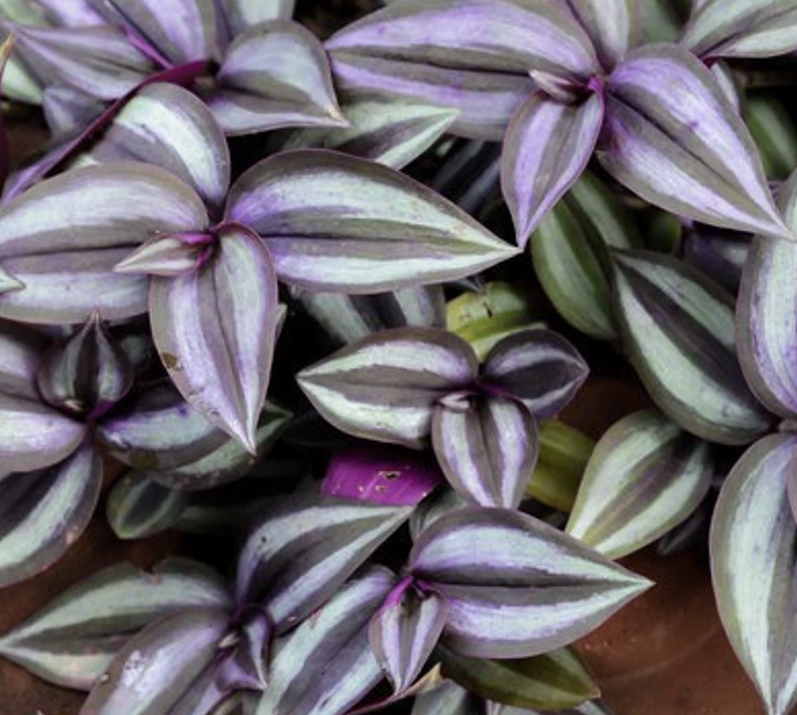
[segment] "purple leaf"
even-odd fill
[[[706,440],[732,445],[747,444],[766,432],[773,421],[752,394],[739,367],[734,334],[733,298],[719,286],[691,266],[675,258],[648,251],[616,251],[614,255],[615,275],[615,305],[626,354],[656,405],[674,421],[688,431]]]
[[[190,464],[208,455],[229,441],[229,437],[221,430],[216,428],[200,413],[183,400],[170,386],[160,386],[148,390],[134,400],[126,401],[124,407],[107,418],[98,427],[98,436],[114,458],[128,465],[144,470],[170,470],[180,466]]]
[[[684,260],[693,265],[733,294],[738,292],[742,276],[742,271],[747,261],[748,253],[752,243],[749,235],[720,230],[713,230],[700,226],[692,229],[685,234],[683,241]]]
[[[480,505],[510,508],[517,508],[524,495],[525,488],[532,475],[537,461],[539,437],[535,417],[522,402],[501,397],[478,397],[469,400],[463,410],[442,404],[435,405],[432,423],[432,442],[436,456],[449,482],[459,494]]]
[[[478,366],[476,357],[469,345],[460,338],[443,330],[406,328],[379,332],[341,350],[324,360],[300,372],[297,379],[302,389],[322,416],[339,429],[359,437],[417,448],[425,446],[431,427],[433,405],[448,394],[471,384],[475,379]]]
[[[208,206],[219,211],[223,205],[229,186],[231,169],[229,152],[224,134],[204,102],[191,92],[174,84],[154,83],[143,88],[130,99],[115,118],[100,142],[91,151],[92,158],[100,163],[123,160],[136,160],[164,168],[192,187]]]
[[[217,59],[219,51],[217,44],[219,30],[216,23],[220,21],[214,0],[101,0],[94,0],[95,7],[109,21],[123,26],[129,35],[145,43],[174,66],[200,60]]]
[[[482,380],[486,386],[496,388],[504,395],[519,398],[539,420],[553,417],[567,405],[586,379],[589,367],[573,346],[558,334],[546,329],[529,329],[509,336],[498,343],[489,353],[485,361]]]
[[[368,644],[368,621],[384,599],[394,582],[393,573],[381,567],[370,567],[342,587],[317,613],[275,644],[271,664],[269,686],[257,704],[254,715],[270,715],[274,713],[289,713],[293,715],[341,715],[354,705],[381,680],[382,674]]]
[[[713,514],[710,537],[712,582],[721,620],[732,647],[757,689],[769,715],[787,715],[797,702],[797,649],[794,635],[796,610],[794,573],[795,555],[797,551],[797,528],[787,494],[787,485],[796,469],[797,439],[794,434],[776,434],[764,437],[747,450],[731,471],[724,483]]]
[[[295,0],[223,0],[221,3],[232,37],[238,36],[248,29],[269,21],[278,19],[289,20],[293,17]]]
[[[51,349],[42,362],[37,375],[38,386],[43,399],[50,405],[67,412],[79,415],[87,415],[94,419],[100,417],[124,397],[133,385],[134,373],[126,355],[107,329],[95,315],[65,343]]]
[[[330,57],[336,86],[340,93],[358,93],[379,98],[381,102],[400,103],[421,103],[456,112],[456,117],[449,131],[460,136],[495,141],[501,140],[511,117],[529,94],[535,90],[535,84],[527,73],[511,74],[498,74],[486,71],[448,69],[429,65],[419,65],[412,62],[366,56],[343,50],[330,50]]]
[[[163,487],[142,472],[131,471],[115,482],[106,500],[106,515],[108,523],[117,538],[124,540],[142,539],[175,527],[189,502],[188,494]]]
[[[693,12],[681,42],[693,52],[704,58],[726,57],[735,58],[765,58],[790,53],[797,49],[797,4],[792,0],[733,0],[722,2],[718,0],[704,0]]]
[[[375,293],[409,286],[441,282],[465,277],[516,255],[517,250],[504,243],[454,205],[422,185],[387,167],[335,152],[319,150],[301,150],[279,154],[259,163],[243,175],[232,188],[228,206],[228,218],[251,227],[266,240],[281,280],[308,290],[354,293]]]
[[[48,85],[61,85],[75,89],[101,100],[115,100],[139,85],[153,69],[148,59],[131,45],[125,33],[120,29],[106,25],[74,28],[40,28],[27,25],[10,25],[17,38],[18,45],[23,61]]]
[[[670,212],[721,227],[758,232],[797,240],[783,222],[773,202],[759,157],[746,127],[709,71],[697,58],[677,45],[650,45],[631,53],[609,78],[606,89],[606,118],[598,155],[603,165],[616,179],[646,200]]]
[[[183,491],[193,491],[210,489],[235,480],[246,475],[269,451],[288,425],[292,414],[274,404],[267,402],[260,418],[255,436],[256,454],[252,455],[237,441],[231,438],[226,439],[220,446],[194,461],[177,466],[166,471],[151,471],[147,474],[156,482],[168,488]]]
[[[273,20],[250,29],[238,36],[228,48],[217,75],[217,86],[206,95],[208,105],[225,132],[233,135],[259,132],[293,126],[345,126],[347,122],[341,113],[335,95],[330,68],[323,46],[313,34],[297,23],[284,20]]]
[[[446,327],[446,304],[442,286],[436,285],[402,289],[388,293],[372,295],[350,295],[334,293],[321,293],[293,289],[292,294],[329,335],[342,344],[352,343],[380,330],[404,327],[419,327],[442,328]]]
[[[404,0],[355,22],[326,42],[328,49],[458,70],[488,71],[498,74],[524,74],[532,70],[542,70],[571,80],[585,80],[600,70],[591,41],[569,13],[557,4],[536,0],[526,0],[522,3],[505,0]]]
[[[794,277],[797,266],[797,244],[756,236],[752,241],[743,272],[736,312],[736,335],[741,366],[748,384],[758,399],[771,411],[788,419],[797,417],[797,364],[794,359],[797,348],[797,282]],[[797,173],[784,185],[777,201],[789,226],[797,226]]]
[[[28,322],[66,323],[83,322],[96,310],[104,319],[129,317],[145,310],[146,278],[113,274],[112,269],[132,247],[142,243],[155,231],[194,231],[204,229],[209,219],[200,199],[190,188],[162,169],[142,164],[122,162],[117,164],[75,170],[42,182],[0,208],[0,260],[5,268],[25,284],[26,289],[0,295],[0,315]]]
[[[127,715],[169,715],[173,707],[213,660],[229,626],[226,611],[206,608],[189,609],[151,624],[128,642],[118,654],[104,675],[100,678],[80,711],[80,715],[119,715],[122,711]]]
[[[637,0],[575,0],[571,0],[567,4],[590,36],[595,46],[597,54],[606,70],[611,71],[623,58],[627,52],[635,43],[639,13],[637,7]]]
[[[290,629],[326,601],[409,516],[410,508],[383,507],[347,502],[311,495],[293,495],[276,503],[260,515],[257,527],[252,530],[239,557],[236,582],[238,604],[260,603],[267,611],[278,634]]]
[[[407,690],[420,674],[441,634],[447,618],[447,604],[444,598],[438,593],[420,588],[410,579],[406,579],[396,586],[388,596],[383,606],[372,618],[369,628],[369,640],[374,654],[391,681],[397,694]]]
[[[444,482],[439,470],[426,456],[406,449],[383,445],[364,444],[349,448],[335,455],[330,462],[320,488],[321,494],[327,496],[393,506],[415,506]]]
[[[1,190],[10,170],[9,159],[9,147],[2,112],[0,112],[0,188]],[[0,44],[0,99],[2,99],[2,88],[3,78],[12,50],[16,38],[12,34]]]
[[[54,24],[63,27],[77,27],[104,24],[102,17],[93,9],[91,0],[36,0],[37,4],[46,10],[48,16],[54,20]]]
[[[401,169],[420,156],[436,142],[455,122],[458,114],[457,110],[418,103],[387,101],[371,97],[354,95],[344,99],[343,113],[351,126],[340,128],[299,130],[290,132],[281,145],[282,150],[312,147],[333,149],[365,158],[397,169]]]
[[[55,137],[62,138],[72,135],[90,124],[103,112],[104,106],[103,102],[75,89],[59,86],[50,86],[44,89],[43,104],[42,108],[51,134]],[[48,148],[52,149],[54,145],[50,144]]]
[[[256,433],[258,420],[265,401],[276,337],[278,297],[276,277],[269,254],[259,237],[243,226],[227,225],[219,230],[213,256],[196,272],[173,278],[153,277],[150,289],[150,318],[154,340],[162,361],[177,388],[189,404],[206,416],[208,420],[238,440],[253,454],[257,451]]]
[[[40,361],[48,343],[44,335],[28,327],[8,321],[0,321],[0,393],[38,400],[38,391],[36,383],[36,375]]]
[[[88,524],[98,500],[102,478],[102,460],[89,441],[63,461],[41,472],[13,474],[0,481],[0,587],[4,587],[31,577],[48,568],[74,544]]]
[[[230,667],[226,669],[228,674],[236,676],[237,682],[231,682],[228,687],[239,689],[266,690],[268,682],[268,674],[267,669],[269,654],[269,647],[273,630],[270,619],[265,610],[259,607],[249,607],[239,616],[240,622],[238,626],[240,638],[230,662]]]
[[[444,644],[461,655],[492,658],[522,658],[545,653],[573,642],[595,628],[626,603],[648,588],[651,583],[614,564],[569,536],[543,522],[516,511],[478,507],[463,509],[442,517],[423,533],[412,548],[409,565],[410,574],[428,583],[449,601],[449,615],[444,634]]]
[[[87,432],[86,425],[72,419],[38,401],[15,396],[0,392],[0,443],[2,450],[0,457],[0,470],[10,472],[28,472],[44,468],[59,463],[75,451],[81,444]]]
[[[207,566],[183,558],[170,558],[158,564],[150,571],[139,570],[124,562],[104,569],[70,587],[27,620],[0,639],[0,653],[49,683],[79,690],[90,690],[109,665],[120,648],[139,630],[154,620],[194,607],[211,607],[226,609],[232,604],[223,578]]]
[[[592,95],[581,104],[565,105],[538,91],[531,95],[513,116],[504,140],[501,168],[501,182],[503,194],[513,217],[518,245],[524,247],[542,219],[577,180],[591,158],[602,125],[604,112],[603,98],[600,92]]]

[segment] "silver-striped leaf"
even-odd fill
[[[260,603],[267,611],[278,634],[290,629],[326,601],[367,558],[404,523],[412,511],[411,507],[383,507],[307,494],[290,496],[276,502],[260,514],[243,547],[238,560],[236,583],[236,595],[239,603]]]
[[[576,0],[572,0],[568,5],[587,32],[594,43],[598,57],[606,70],[611,71],[624,57],[630,48],[634,46],[638,32],[638,10],[636,0]]]
[[[657,406],[681,427],[704,439],[725,444],[747,444],[765,432],[772,421],[748,388],[738,363],[734,334],[734,302],[732,296],[693,267],[675,258],[645,251],[622,252],[617,250],[614,254],[616,308],[626,353]]]
[[[438,519],[416,540],[409,559],[409,572],[417,578],[428,582],[448,600],[449,613],[442,644],[461,655],[489,658],[522,658],[546,653],[568,644],[588,633],[651,585],[649,581],[626,570],[544,522],[514,510],[473,507],[459,510]]]
[[[117,651],[139,630],[149,623],[165,616],[196,607],[216,607],[222,609],[231,607],[231,598],[224,579],[210,568],[201,563],[181,558],[168,558],[148,571],[140,570],[124,562],[104,569],[70,587],[25,621],[0,638],[0,654],[21,665],[38,677],[56,685],[81,690],[90,690],[110,664]]]
[[[117,537],[122,540],[143,539],[171,528],[176,525],[189,502],[189,496],[183,492],[164,487],[149,477],[146,473],[130,471],[115,483],[106,500],[106,515],[109,525]]]
[[[753,445],[736,464],[723,485],[714,513],[710,536],[712,580],[722,623],[737,656],[760,693],[768,715],[787,715],[797,702],[797,640],[794,636],[797,599],[795,595],[795,564],[797,560],[797,528],[787,494],[787,484],[797,467],[797,437],[793,434],[769,435]]]
[[[456,206],[424,186],[390,168],[338,152],[308,149],[278,154],[259,163],[243,174],[231,188],[227,211],[228,219],[248,226],[264,237],[281,281],[310,290],[370,294],[407,287],[456,280],[478,272],[516,255],[519,250],[500,240]]]
[[[418,448],[426,444],[430,433],[433,408],[437,401],[460,388],[468,387],[476,377],[478,366],[476,357],[469,345],[460,338],[443,330],[404,328],[379,332],[343,349],[299,373],[297,379],[302,389],[322,416],[337,428],[356,436]]]
[[[710,489],[714,472],[709,444],[685,433],[657,410],[644,410],[624,417],[607,430],[598,442],[588,463],[566,529],[568,533],[610,558],[617,559],[650,544],[688,518],[697,508]]]

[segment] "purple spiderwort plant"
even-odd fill
[[[230,158],[225,138],[206,106],[189,92],[171,85],[155,84],[145,89],[122,113],[95,154],[110,155],[110,163],[76,169],[38,184],[0,209],[0,263],[23,286],[0,295],[0,316],[28,322],[78,322],[96,310],[106,319],[125,319],[148,311],[156,348],[176,387],[191,405],[253,452],[256,425],[265,400],[278,323],[278,279],[301,288],[352,293],[369,293],[460,278],[497,263],[517,252],[462,212],[427,188],[386,167],[337,153],[314,149],[279,153],[255,165],[230,185]],[[116,160],[121,158],[154,161],[166,168]]]
[[[606,4],[587,0],[515,3],[510,0],[402,0],[349,26],[327,41],[337,86],[347,91],[368,91],[391,97],[409,97],[457,109],[460,113],[451,130],[464,136],[504,140],[501,181],[504,197],[513,216],[518,244],[524,246],[541,220],[580,176],[593,154],[613,177],[652,204],[708,224],[794,239],[774,207],[754,145],[735,108],[713,75],[687,47],[691,46],[709,59],[736,51],[777,55],[795,48],[797,41],[783,34],[769,40],[768,27],[787,18],[775,11],[744,9],[741,2],[727,18],[717,1],[697,9],[683,44],[657,44],[636,48],[634,3],[622,0]]]

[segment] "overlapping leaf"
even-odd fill
[[[749,449],[733,469],[723,486],[714,514],[710,538],[713,584],[721,619],[735,652],[758,689],[769,715],[787,715],[797,701],[797,676],[794,633],[795,607],[794,573],[797,550],[797,529],[787,495],[787,482],[794,476],[797,439],[792,433],[767,436]]]
[[[452,334],[439,330],[397,329],[378,333],[343,349],[317,364],[302,371],[297,378],[301,387],[319,412],[336,427],[357,436],[415,447],[425,444],[430,431],[433,406],[439,399],[461,387],[466,387],[475,379],[477,368],[476,356],[466,343]]]
[[[502,191],[514,220],[517,243],[523,248],[540,222],[580,176],[592,155],[603,121],[604,107],[602,94],[593,94],[581,104],[573,105],[564,104],[538,91],[531,95],[513,117],[505,136],[502,156],[501,175]]]
[[[277,711],[295,715],[341,715],[354,705],[382,679],[382,672],[371,651],[368,640],[368,621],[384,599],[395,580],[392,572],[381,567],[368,567],[338,591],[311,619],[306,621],[291,633],[275,642],[271,662],[269,686],[258,702],[254,715],[269,715]]]
[[[797,49],[797,4],[792,0],[734,0],[723,2],[716,0],[707,0],[700,4],[693,13],[682,40],[683,44],[699,56],[712,58],[717,57],[747,58],[770,57],[788,53]]]
[[[154,340],[162,361],[176,387],[187,401],[217,426],[236,438],[253,454],[257,451],[256,427],[265,401],[276,336],[278,309],[278,288],[270,255],[257,235],[242,226],[230,226],[220,230],[213,257],[196,271],[175,278],[153,277],[150,289],[150,318]]]
[[[249,226],[265,239],[280,278],[289,284],[313,290],[355,293],[374,293],[415,285],[443,282],[470,275],[511,257],[518,251],[505,244],[455,206],[427,188],[386,167],[342,154],[318,150],[297,150],[266,159],[245,173],[232,187],[227,210],[229,220]]]
[[[569,6],[588,33],[594,44],[599,58],[605,69],[610,70],[621,61],[629,49],[634,45],[638,28],[638,10],[636,0],[578,0],[574,0]]]
[[[221,5],[230,30],[234,36],[239,34],[246,29],[274,19],[290,19],[293,14],[295,0],[225,0]]]
[[[689,52],[674,45],[654,45],[633,51],[610,77],[606,89],[606,117],[598,155],[605,168],[619,181],[646,200],[671,212],[717,226],[796,239],[783,222],[772,200],[760,160],[748,131],[709,71]]]
[[[539,437],[534,416],[523,403],[510,398],[490,396],[472,398],[463,405],[450,406],[444,403],[435,406],[432,419],[432,442],[436,456],[450,484],[462,495],[476,503],[485,506],[517,508],[537,462]]]
[[[222,578],[206,566],[186,559],[172,558],[159,563],[151,572],[138,570],[127,564],[118,564],[102,570],[64,591],[44,608],[0,639],[0,653],[51,683],[82,690],[89,690],[106,669],[116,653],[131,636],[149,623],[162,617],[195,607],[212,607],[225,608],[230,605],[230,597]]]
[[[567,525],[567,532],[610,558],[620,558],[651,543],[689,517],[699,505],[711,486],[713,467],[708,444],[688,435],[656,410],[645,410],[625,417],[610,428],[598,442],[588,465]]]
[[[342,501],[311,495],[293,495],[268,509],[262,514],[257,526],[250,534],[240,554],[236,582],[237,599],[241,603],[260,603],[268,611],[277,633],[284,632],[303,619],[335,593],[345,581],[409,516],[410,508],[384,507]]]
[[[428,582],[448,600],[449,612],[443,643],[449,648],[462,655],[493,658],[521,658],[542,654],[563,646],[592,630],[623,605],[649,587],[649,582],[612,563],[567,535],[540,521],[517,511],[485,508],[467,508],[439,518],[415,541],[408,568],[415,577]]]
[[[702,438],[726,444],[744,444],[750,442],[768,429],[771,419],[754,398],[744,380],[735,354],[733,300],[723,289],[691,266],[673,258],[647,252],[615,252],[616,304],[626,352],[653,399],[663,412],[685,429]]]
[[[115,483],[106,501],[106,515],[110,526],[118,538],[125,540],[132,539],[142,539],[170,528],[177,524],[189,501],[188,494],[161,486],[144,473],[131,471]]]

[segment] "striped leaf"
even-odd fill
[[[88,415],[92,420],[102,416],[126,395],[132,386],[134,378],[133,369],[125,353],[107,328],[99,320],[96,314],[83,327],[78,330],[63,344],[55,346],[46,354],[38,369],[37,382],[41,396],[48,404],[62,411],[77,415]]]
[[[421,104],[457,113],[448,131],[459,136],[498,142],[502,140],[507,124],[529,94],[535,90],[535,84],[527,73],[498,73],[476,69],[454,69],[415,63],[411,59],[403,60],[365,55],[353,51],[332,49],[329,54],[336,86],[341,94],[364,94],[392,104]]]
[[[771,240],[764,237],[755,237],[752,241],[742,275],[737,311],[736,328],[741,366],[750,387],[761,402],[770,410],[783,417],[792,418],[797,414],[797,369],[793,360],[797,330],[797,281],[794,276],[797,265],[797,251],[791,242]],[[795,173],[779,193],[779,204],[789,225],[797,227],[797,175]]]
[[[517,243],[524,248],[531,235],[543,219],[581,175],[591,157],[603,123],[604,103],[601,94],[593,94],[581,103],[569,105],[556,100],[540,90],[532,94],[513,116],[504,139],[501,166],[501,181],[502,191],[514,221]]]
[[[442,517],[452,512],[472,506],[472,502],[468,501],[453,490],[440,490],[428,498],[413,511],[409,520],[410,533],[413,541],[417,541],[421,534]]]
[[[274,713],[289,713],[293,715],[343,715],[382,679],[382,672],[370,649],[368,638],[368,621],[381,604],[394,582],[394,574],[385,568],[373,566],[363,571],[339,590],[315,615],[286,636],[274,643],[270,666],[269,684],[252,715],[270,715]]]
[[[204,416],[189,405],[168,385],[159,385],[151,388],[124,403],[121,408],[102,421],[97,430],[98,437],[114,458],[132,467],[147,471],[163,471],[194,463],[225,445],[230,439],[227,434],[212,425]]]
[[[670,212],[712,225],[797,240],[783,222],[773,202],[754,143],[741,119],[707,68],[688,51],[673,45],[654,45],[633,51],[610,77],[606,89],[606,117],[598,155],[603,165],[616,179],[646,200]]]
[[[36,377],[38,367],[49,341],[44,335],[30,327],[8,321],[0,320],[0,393],[36,400],[38,396]]]
[[[0,482],[0,575],[0,587],[4,587],[31,577],[51,566],[76,542],[88,524],[98,501],[102,479],[102,459],[88,441],[63,461],[43,471],[10,475]]]
[[[627,52],[635,43],[638,26],[638,10],[636,0],[574,0],[569,6],[589,35],[595,46],[597,54],[604,68],[610,71],[622,60]]]
[[[633,574],[583,546],[573,538],[534,518],[516,511],[478,507],[458,510],[435,521],[415,542],[409,559],[409,571],[415,577],[427,582],[448,600],[449,612],[443,640],[444,645],[458,654],[482,658],[522,658],[547,653],[570,643],[594,629],[625,604],[651,586],[647,580]]]
[[[614,715],[614,711],[610,710],[608,706],[601,700],[591,700],[576,706],[561,710],[557,710],[555,715]],[[496,703],[489,702],[487,703],[489,715],[544,715],[544,711],[523,709]]]
[[[535,417],[522,402],[502,397],[472,397],[464,405],[450,406],[443,403],[435,405],[432,420],[432,444],[439,463],[449,482],[459,494],[482,506],[514,508],[519,505],[536,464],[539,447],[539,437]]]
[[[614,253],[616,306],[626,353],[656,404],[671,419],[688,431],[704,439],[725,444],[748,444],[768,429],[771,419],[758,403],[745,383],[736,355],[733,299],[721,288],[688,264],[670,257],[643,251]]]
[[[164,168],[192,187],[208,206],[220,209],[223,205],[229,187],[231,166],[229,152],[224,135],[205,104],[191,92],[174,84],[156,83],[143,87],[123,107],[101,139],[91,150],[91,159],[103,163],[124,160],[134,160]]]
[[[189,496],[182,492],[163,487],[144,473],[131,471],[115,483],[106,500],[106,517],[111,528],[119,539],[125,540],[142,539],[169,529],[176,525],[189,502]]]
[[[405,579],[395,587],[387,597],[384,604],[371,620],[369,628],[369,637],[372,650],[392,684],[397,694],[410,688],[420,674],[437,643],[447,619],[447,603],[440,594],[420,588],[409,579]]]
[[[342,349],[328,358],[300,372],[297,378],[302,389],[322,416],[336,427],[355,436],[417,448],[425,445],[430,432],[433,407],[436,402],[459,387],[467,387],[476,377],[477,367],[476,357],[468,344],[451,334],[441,330],[409,328],[383,331]]]
[[[581,356],[571,344],[558,334],[546,329],[532,329],[511,335],[497,344],[486,357],[482,380],[488,387],[496,388],[504,394],[520,399],[538,420],[554,417],[572,398],[587,377],[588,367]]]
[[[217,45],[219,30],[217,23],[219,18],[214,0],[104,0],[100,2],[91,0],[92,6],[110,23],[123,26],[133,45],[140,48],[146,46],[149,52],[166,60],[165,66],[183,65],[189,62],[214,58],[218,51]]]
[[[110,566],[73,585],[20,625],[0,638],[0,653],[50,683],[80,690],[89,690],[110,664],[115,654],[132,635],[149,623],[165,616],[195,607],[227,608],[231,602],[222,577],[205,565],[182,558],[169,558],[149,571],[139,570],[126,563]]]
[[[195,608],[186,610],[148,625],[121,649],[103,675],[95,685],[80,711],[80,715],[115,715],[121,711],[129,715],[168,715],[197,678],[214,660],[220,644],[229,628],[229,616],[223,609]]]
[[[101,114],[104,108],[103,102],[74,89],[57,86],[49,86],[44,91],[42,107],[48,127],[53,137],[66,137],[88,125]]]
[[[352,295],[312,292],[295,289],[291,291],[305,309],[328,334],[342,344],[352,343],[371,334],[385,329],[405,327],[445,327],[445,299],[441,286],[424,286],[403,289],[389,293],[373,295]]]
[[[531,252],[535,272],[546,294],[562,317],[575,328],[596,339],[611,340],[617,336],[611,301],[610,262],[607,247],[628,248],[640,247],[642,242],[630,217],[611,190],[592,173],[587,172],[541,222],[531,241]]]
[[[464,212],[424,186],[387,167],[339,153],[320,150],[300,150],[279,154],[255,165],[233,184],[228,203],[228,218],[253,228],[266,240],[280,278],[291,285],[313,290],[355,293],[369,293],[458,279],[488,268],[516,254],[517,250],[499,240]]]
[[[478,292],[466,291],[446,304],[446,328],[469,342],[481,361],[485,359],[490,350],[505,337],[535,326],[535,313],[531,298],[528,293],[509,283],[497,281],[487,283]]]
[[[37,0],[37,5],[46,10],[46,14],[57,26],[74,27],[103,24],[102,18],[92,6],[91,0]]]
[[[238,560],[236,591],[238,603],[260,603],[268,612],[277,634],[284,632],[311,613],[336,592],[345,581],[409,516],[411,508],[383,507],[341,501],[313,495],[292,495],[264,511],[249,535]]]
[[[172,278],[153,277],[150,289],[150,316],[153,338],[161,359],[173,382],[186,401],[215,425],[236,439],[253,455],[257,450],[257,425],[265,400],[276,339],[278,311],[278,286],[270,256],[259,237],[244,226],[231,225],[220,229],[213,256],[197,271]]]
[[[713,465],[708,444],[687,434],[656,410],[645,410],[626,416],[607,430],[597,444],[588,464],[566,528],[568,533],[610,558],[620,558],[651,543],[688,518],[697,508],[710,489],[713,475]]]
[[[354,95],[343,103],[342,112],[349,123],[348,127],[325,129],[304,129],[291,132],[281,145],[282,150],[313,147],[333,149],[365,158],[397,169],[401,169],[420,156],[436,142],[456,121],[458,112],[454,109],[439,107],[422,103],[389,101],[368,95],[360,96]]]
[[[59,463],[78,449],[89,430],[86,425],[67,416],[35,399],[29,399],[0,392],[0,472],[28,472],[45,468]]]
[[[146,312],[147,279],[142,276],[115,274],[112,269],[133,248],[158,231],[195,231],[204,229],[209,219],[200,198],[187,186],[171,174],[157,167],[131,162],[122,162],[70,171],[40,183],[0,208],[0,261],[7,270],[25,284],[24,290],[0,295],[0,316],[22,321],[51,324],[84,322],[96,311],[105,319],[119,319]]]
[[[706,58],[726,57],[737,58],[762,58],[786,54],[797,49],[797,3],[793,0],[733,0],[722,2],[718,0],[707,0],[699,5],[691,17],[681,42],[697,55]]]
[[[328,466],[320,489],[322,495],[388,506],[416,506],[443,483],[443,478],[437,466],[424,454],[398,447],[369,443],[362,443],[334,454]]]
[[[10,169],[10,154],[8,141],[2,113],[0,113],[0,188],[1,190]],[[15,40],[12,35],[0,41],[0,99],[2,99],[5,86],[3,80]],[[4,279],[0,285],[1,286],[8,281],[8,277],[4,276]]]
[[[227,439],[220,446],[195,460],[163,471],[155,470],[146,473],[154,481],[167,488],[182,491],[195,491],[211,489],[233,481],[247,474],[271,449],[287,427],[292,415],[273,403],[267,402],[261,415],[255,435],[256,454],[252,455],[235,439]]]
[[[797,529],[787,495],[787,484],[796,467],[797,439],[792,433],[767,436],[751,447],[733,469],[724,484],[715,510],[710,535],[712,578],[721,620],[733,648],[759,692],[769,715],[787,715],[797,702],[797,641],[794,637],[795,609],[794,572],[797,549]]]
[[[471,692],[491,701],[518,708],[526,712],[530,709],[559,710],[576,706],[600,693],[584,663],[572,649],[562,649],[534,657],[509,660],[490,660],[467,657],[442,647],[437,650],[442,662],[444,674]]]
[[[205,95],[205,99],[216,120],[228,135],[247,134],[294,126],[345,126],[346,120],[340,112],[332,83],[331,72],[323,46],[311,32],[297,23],[284,20],[272,20],[247,29],[228,45],[216,76],[216,86]]]
[[[415,699],[412,710],[410,715],[479,715],[484,713],[484,703],[474,694],[450,680],[446,679],[437,687],[418,695]]]
[[[24,62],[45,85],[60,85],[75,89],[101,100],[116,100],[136,88],[154,68],[149,59],[131,44],[123,29],[107,25],[61,28],[36,27],[16,24],[12,28],[18,43],[18,49]]]
[[[797,165],[797,127],[791,115],[780,100],[770,94],[757,94],[748,93],[745,97],[743,117],[757,146],[768,179],[785,181]]]
[[[738,293],[741,281],[742,271],[747,261],[752,242],[749,235],[722,230],[713,230],[700,226],[687,231],[683,238],[684,259],[734,295]]]

